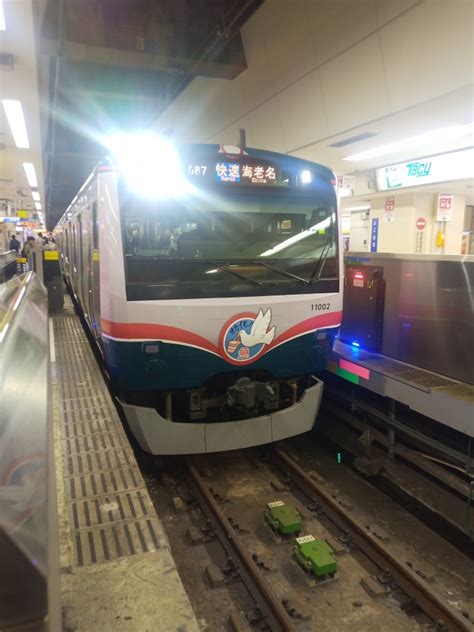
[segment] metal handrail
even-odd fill
[[[57,538],[56,495],[54,490],[53,435],[51,408],[51,389],[47,292],[37,275],[32,271],[0,284],[0,558],[7,560],[8,573],[0,573],[0,594],[14,595],[0,612],[0,628],[28,625],[40,630],[50,630],[51,610],[57,608],[58,597],[48,598],[51,586],[57,583],[59,575],[57,560]]]

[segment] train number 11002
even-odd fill
[[[330,303],[320,303],[316,304],[311,304],[311,311],[326,311],[330,309]]]

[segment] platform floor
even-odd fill
[[[165,533],[157,517],[131,448],[90,346],[68,296],[64,310],[50,319],[53,390],[53,405],[59,527],[63,629],[69,631],[171,631],[190,632],[199,630],[189,601],[176,569]]]

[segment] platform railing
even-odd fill
[[[51,404],[51,386],[47,294],[44,286],[32,271],[0,284],[0,628],[3,632],[10,629],[53,631],[61,629],[59,611],[59,576],[56,503]]]
[[[474,384],[474,255],[442,255],[347,252],[344,257],[345,267],[361,273],[363,278],[368,278],[364,271],[377,270],[385,284],[382,343],[380,349],[381,354],[468,384]],[[350,304],[346,292],[344,310],[343,325],[351,340],[358,339],[354,332],[355,316],[362,313],[363,301],[357,302],[357,298]]]

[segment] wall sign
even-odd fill
[[[437,214],[436,221],[452,221],[453,205],[453,194],[438,193]]]
[[[394,195],[389,197],[385,198],[384,211],[384,220],[388,222],[394,221],[395,217],[395,208],[396,204]]]
[[[416,221],[416,228],[419,230],[423,230],[426,226],[426,219],[423,217],[419,217]]]
[[[355,187],[355,182],[356,180],[354,175],[345,175],[341,176],[337,176],[337,184],[338,188],[351,189],[352,191]]]
[[[378,234],[379,222],[379,218],[374,218],[372,219],[371,228],[371,238],[370,251],[373,252],[377,252],[378,242]]]
[[[376,170],[377,190],[382,191],[446,181],[474,178],[474,148],[462,150],[387,166]]]

